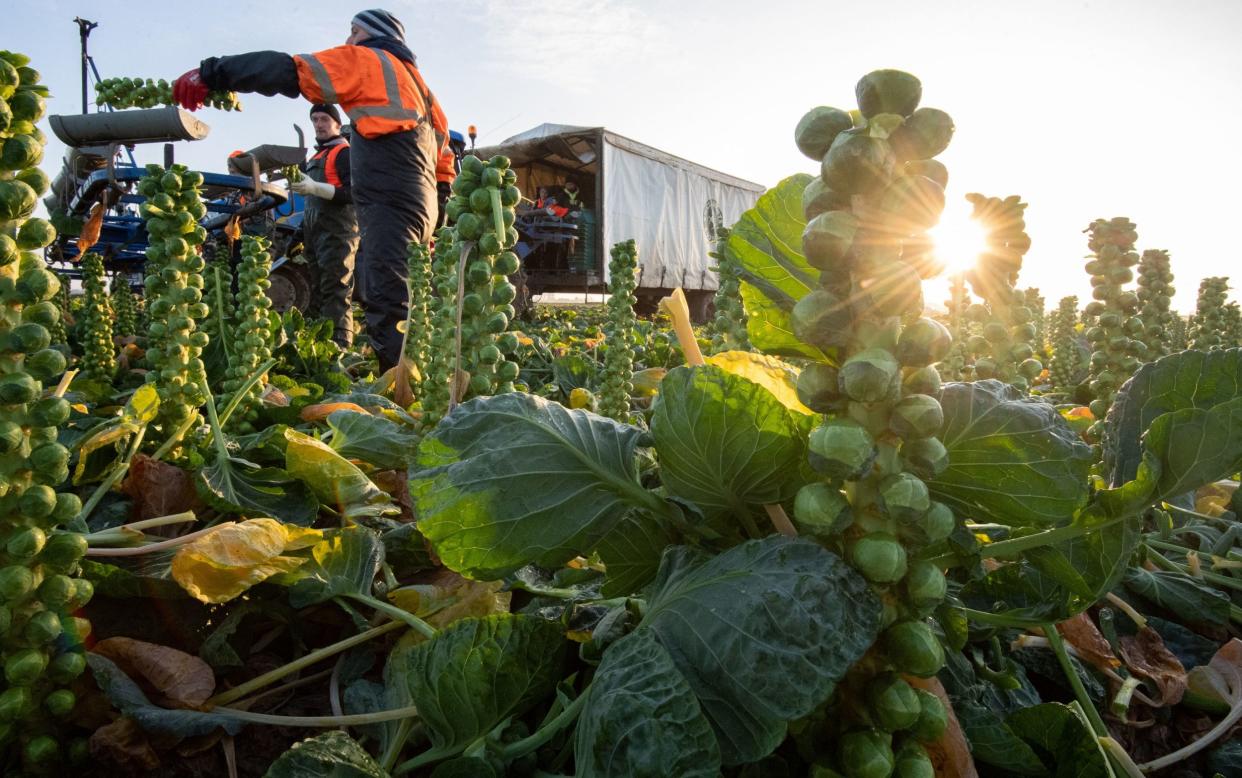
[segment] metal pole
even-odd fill
[[[88,47],[88,39],[91,31],[99,24],[76,16],[74,22],[79,25],[80,35],[81,67],[81,91],[82,111],[85,115],[88,111],[88,66],[89,62]]]

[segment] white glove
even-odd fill
[[[317,182],[305,176],[296,182],[291,182],[290,187],[293,191],[304,196],[315,196],[329,201],[334,196],[335,188],[332,184]]]

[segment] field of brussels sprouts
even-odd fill
[[[717,239],[717,318],[696,332],[677,293],[652,321],[634,316],[635,243],[612,247],[610,301],[603,307],[538,305],[525,321],[514,310],[516,176],[504,158],[466,159],[433,249],[412,245],[405,360],[381,376],[364,350],[341,351],[328,323],[270,311],[267,241],[205,232],[198,173],[150,165],[137,190],[151,240],[142,295],[109,279],[83,231],[80,296],[43,262],[55,230],[32,213],[49,182],[40,169],[46,91],[23,55],[0,55],[0,761],[7,775],[418,776],[1173,776],[1242,774],[1242,523],[1242,325],[1224,279],[1206,279],[1189,322],[1170,309],[1174,269],[1165,251],[1137,249],[1137,228],[1124,218],[1097,219],[1086,230],[1092,301],[1063,300],[1049,313],[1038,290],[1016,287],[1029,242],[1019,196],[968,195],[989,246],[972,270],[951,279],[944,313],[925,305],[923,284],[943,271],[928,233],[944,207],[951,117],[921,103],[919,80],[899,71],[873,71],[856,84],[856,108],[812,107],[792,133],[816,169],[784,179]],[[159,103],[159,85],[109,84],[108,100]]]

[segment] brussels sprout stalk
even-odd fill
[[[630,394],[633,387],[631,381],[634,359],[633,341],[636,319],[633,309],[636,282],[634,270],[637,264],[637,249],[632,239],[615,245],[611,251],[608,309],[608,318],[605,328],[606,351],[603,385],[599,400],[599,409],[601,414],[626,423],[630,415]]]
[[[1063,298],[1052,315],[1052,341],[1053,345],[1050,369],[1050,376],[1054,391],[1069,395],[1074,389],[1076,376],[1080,367],[1078,347],[1076,340],[1077,308],[1077,297],[1071,296]]]
[[[1088,227],[1090,248],[1094,253],[1085,266],[1093,286],[1093,300],[1083,312],[1091,318],[1086,334],[1092,349],[1089,367],[1089,385],[1094,397],[1089,407],[1096,420],[1086,435],[1093,442],[1101,441],[1104,433],[1104,420],[1120,387],[1133,373],[1147,355],[1147,346],[1139,337],[1146,329],[1142,320],[1136,315],[1139,303],[1138,295],[1122,288],[1133,279],[1132,269],[1140,260],[1134,249],[1137,238],[1136,226],[1123,216],[1109,220],[1098,219]]]
[[[81,743],[67,744],[55,713],[70,714],[76,701],[68,687],[85,668],[82,642],[90,625],[72,615],[89,601],[93,592],[90,582],[77,577],[87,544],[82,535],[65,529],[82,506],[75,494],[55,490],[69,479],[69,451],[57,441],[57,429],[69,419],[70,405],[62,396],[44,397],[44,388],[66,372],[66,356],[54,348],[48,328],[60,318],[54,301],[62,285],[37,252],[55,240],[55,231],[47,221],[30,217],[47,181],[37,167],[43,156],[43,139],[33,126],[43,115],[46,89],[24,55],[0,50],[0,114],[6,118],[0,136],[4,169],[0,171],[0,428],[4,431],[0,465],[0,575],[6,581],[0,600],[5,625],[0,630],[0,661],[4,671],[6,695],[25,698],[24,710],[9,710],[0,732],[0,753],[10,772],[37,773],[52,771],[65,753],[77,751]]]
[[[970,193],[967,197],[973,207],[973,216],[986,230],[988,250],[981,256],[977,266],[968,273],[968,279],[977,294],[984,299],[987,305],[971,306],[970,313],[982,327],[982,334],[969,339],[967,346],[975,354],[974,375],[977,379],[998,379],[1024,392],[1029,390],[1030,384],[1042,371],[1043,365],[1036,357],[1035,341],[1038,331],[1036,312],[1029,306],[1025,293],[1014,288],[1024,255],[1031,245],[1025,229],[1024,213],[1026,206],[1017,196],[999,198]]]

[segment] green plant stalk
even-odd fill
[[[431,640],[439,632],[417,616],[394,605],[369,595],[351,592],[347,592],[340,596],[358,601],[369,606],[393,619],[402,621],[425,638]]]
[[[220,339],[221,345],[226,357],[226,361],[231,363],[233,359],[233,347],[228,336],[226,324],[226,313],[228,309],[226,305],[223,284],[219,267],[214,261],[211,270],[214,279],[213,292],[217,308],[213,317],[217,326],[218,331],[217,335]]]
[[[637,249],[633,240],[616,244],[611,250],[608,313],[605,335],[608,348],[605,360],[603,385],[599,399],[599,410],[601,414],[622,422],[629,421],[634,357],[633,336],[636,320],[631,302],[636,284],[634,270],[637,264]]]
[[[1043,631],[1077,700],[1084,711],[1097,737],[1109,737],[1109,732],[1102,718],[1089,697],[1071,661],[1063,641],[1056,628],[1056,624],[1046,623],[1043,627]]]
[[[97,547],[130,544],[144,540],[143,530],[153,528],[175,524],[192,522],[198,520],[193,511],[183,512],[122,525],[84,535],[89,545]]]
[[[545,744],[560,731],[574,722],[580,714],[587,698],[589,687],[579,695],[558,715],[527,737],[505,745],[501,750],[501,759],[507,763],[533,752]]]
[[[82,275],[85,294],[84,306],[86,331],[83,336],[83,370],[90,379],[111,383],[116,370],[115,347],[113,340],[113,315],[106,289],[105,274],[102,257],[93,252],[88,252],[82,259]]]
[[[103,498],[127,473],[133,458],[139,451],[147,430],[145,424],[134,436],[125,454],[121,459],[114,463],[107,477],[97,486],[79,512],[75,520],[84,523]]]
[[[306,655],[214,696],[206,701],[206,706],[226,705],[240,699],[285,677],[356,646],[378,637],[408,626],[404,621],[391,621],[314,651]]]
[[[419,716],[416,707],[410,706],[402,708],[366,713],[335,716],[289,716],[257,713],[225,707],[216,707],[210,712],[214,715],[220,715],[250,723],[278,726],[319,728],[354,727],[412,718]]]

